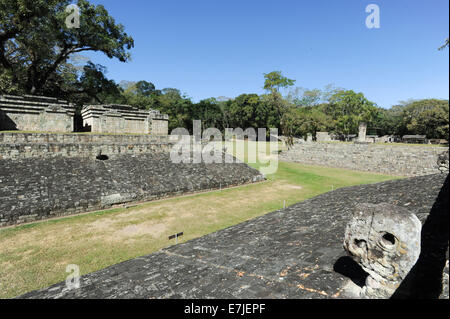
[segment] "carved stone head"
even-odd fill
[[[449,149],[438,156],[438,158],[437,162],[439,170],[443,173],[448,173],[449,171]]]
[[[378,298],[389,298],[394,292],[416,262],[420,253],[421,231],[421,223],[417,217],[404,208],[385,203],[377,205],[369,204],[358,204],[351,220],[347,225],[344,242],[344,248],[353,258],[369,275],[366,281],[366,285],[361,292],[361,297]]]

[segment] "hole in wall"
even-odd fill
[[[96,159],[101,161],[105,161],[109,159],[110,158],[106,155],[101,154],[97,155]]]

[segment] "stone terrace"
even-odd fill
[[[438,169],[437,162],[438,156],[449,149],[444,147],[418,146],[407,146],[376,144],[332,143],[310,142],[312,143],[297,143],[289,151],[283,151],[280,155],[280,160],[306,164],[349,169],[354,170],[374,172],[384,174],[410,177],[433,174]]]
[[[170,153],[161,151],[137,155],[119,155],[103,160],[92,158],[58,156],[49,158],[29,158],[13,160],[9,159],[0,160],[0,227],[105,208],[118,204],[147,200],[152,200],[177,195],[240,185],[264,180],[265,178],[259,171],[227,155],[223,155],[223,163],[197,163],[174,163],[170,157]]]
[[[363,202],[375,204],[385,202],[407,208],[421,219],[425,220],[443,184],[446,175],[438,174],[345,188],[324,194],[289,207],[200,238],[141,257],[121,263],[81,277],[81,289],[68,291],[63,283],[44,289],[25,294],[19,298],[339,298],[346,297],[341,288],[351,280],[333,270],[338,268],[342,274],[346,272],[345,253],[342,247],[345,225],[349,221],[354,205]],[[448,270],[447,266],[447,283],[444,297],[448,298]]]
[[[53,98],[28,95],[21,96],[3,95],[0,98],[0,130],[40,131],[57,132],[72,132],[74,128],[73,118],[75,111],[75,107],[66,101]]]

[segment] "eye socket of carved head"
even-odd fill
[[[366,248],[367,244],[368,243],[364,240],[354,239],[354,244],[359,248]]]
[[[395,248],[398,241],[396,237],[393,234],[386,232],[381,237],[379,242],[382,247],[387,249],[391,249]]]

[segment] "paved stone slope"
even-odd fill
[[[263,176],[256,170],[243,163],[215,164],[174,164],[170,159],[168,151],[138,155],[115,156],[109,160],[101,161],[91,158],[67,158],[62,156],[42,159],[36,158],[13,160],[0,160],[0,226],[4,226],[108,207],[112,205],[134,201],[155,199],[173,195],[237,185],[263,180]]]
[[[80,289],[67,291],[64,283],[23,295],[22,298],[345,298],[342,287],[351,280],[342,274],[347,274],[357,284],[362,274],[348,261],[342,246],[345,228],[354,206],[360,202],[373,203],[385,202],[404,207],[417,214],[421,220],[425,220],[444,182],[445,174],[438,174],[374,184],[344,188],[318,196],[289,207],[200,238],[145,256],[118,264],[82,277]]]

